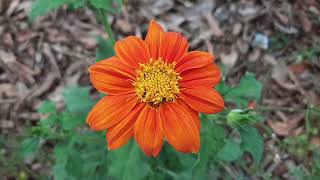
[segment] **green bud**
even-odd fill
[[[227,121],[228,125],[233,126],[231,127],[236,127],[241,126],[247,124],[254,124],[257,120],[257,116],[255,112],[251,109],[247,109],[243,110],[239,109],[234,109],[230,111],[227,116]]]

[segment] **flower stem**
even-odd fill
[[[110,24],[108,20],[108,18],[107,13],[102,10],[98,10],[98,14],[99,14],[101,20],[107,34],[108,34],[108,38],[109,38],[113,46],[114,46],[115,42],[115,38]]]
[[[163,172],[163,173],[168,175],[174,178],[175,180],[177,178],[177,174],[176,173],[162,167],[158,167],[159,170]]]

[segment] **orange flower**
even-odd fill
[[[151,20],[145,41],[135,36],[130,36],[115,43],[115,48],[116,56],[110,58],[97,63],[93,65],[89,68],[90,76],[92,83],[96,89],[109,95],[100,100],[92,109],[87,118],[87,122],[92,129],[97,130],[107,130],[106,138],[108,142],[108,148],[111,150],[119,148],[128,142],[133,135],[140,148],[149,156],[157,156],[161,150],[164,138],[177,150],[186,153],[198,153],[200,145],[200,125],[199,112],[206,113],[218,113],[224,109],[224,101],[220,94],[213,87],[219,83],[220,79],[220,71],[217,65],[213,64],[214,56],[206,52],[198,51],[194,51],[188,52],[188,41],[181,34],[173,32],[164,32],[161,26],[154,21]]]

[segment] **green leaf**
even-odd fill
[[[43,101],[39,107],[38,110],[39,113],[43,114],[47,114],[52,113],[57,111],[55,103],[50,101]]]
[[[32,4],[31,10],[28,16],[30,22],[33,22],[37,17],[42,16],[43,16],[65,4],[70,4],[77,1],[78,0],[35,0]]]
[[[108,156],[110,164],[109,169],[109,174],[112,178],[110,179],[121,180],[139,180],[145,178],[150,170],[150,168],[148,164],[143,160],[143,156],[136,144],[132,142],[129,143],[123,147],[115,151],[111,151]]]
[[[61,121],[61,125],[63,129],[68,130],[70,130],[81,124],[85,122],[85,118],[73,115],[68,112],[63,112],[60,120]]]
[[[23,158],[27,158],[35,154],[37,151],[40,145],[40,139],[37,137],[32,137],[27,139],[26,139],[22,142],[21,147],[21,151],[20,151]]]
[[[117,4],[117,10],[118,12],[116,13],[120,14],[122,10],[123,4],[123,0],[115,0]]]
[[[65,168],[68,161],[68,148],[67,144],[59,144],[55,146],[54,150],[55,164],[53,168],[53,172],[55,180],[56,179],[66,179],[68,178],[68,174]]]
[[[236,160],[241,157],[243,153],[240,147],[240,145],[233,140],[232,139],[228,139],[222,149],[218,152],[217,156],[219,160],[230,162]]]
[[[221,81],[215,88],[224,98],[229,92],[232,88],[225,83],[225,81]]]
[[[248,101],[253,100],[258,101],[261,97],[262,87],[262,83],[256,80],[254,74],[247,72],[241,80],[238,86],[233,88],[226,93],[224,97],[225,101],[232,102],[236,103],[238,106],[243,107],[247,107],[248,103]]]
[[[264,144],[263,143],[263,138],[255,127],[248,125],[241,127],[239,131],[241,136],[241,149],[250,153],[256,162],[259,163],[261,160],[263,153]]]
[[[87,0],[75,0],[73,3],[69,4],[69,8],[72,10],[73,10],[84,7],[86,4]]]
[[[179,158],[180,163],[182,167],[181,168],[182,170],[176,173],[174,177],[173,175],[173,179],[178,180],[192,180],[193,178],[193,170],[197,162],[198,161],[194,155],[190,154],[184,154],[177,152],[175,152],[177,157]]]
[[[92,106],[94,103],[89,94],[89,87],[83,87],[76,86],[72,87],[68,88],[70,89],[65,90],[63,94],[65,102],[67,106],[67,109],[72,113],[77,113],[82,114],[80,113],[86,114]]]
[[[122,1],[118,0],[90,0],[90,4],[95,8],[97,9],[101,9],[107,11],[111,13],[117,13],[121,10],[122,6]]]
[[[53,167],[52,172],[53,170],[54,180],[64,180],[69,178],[68,175],[68,174],[65,168],[62,164],[56,163]]]
[[[57,114],[53,114],[44,119],[41,119],[39,123],[41,125],[39,126],[45,129],[52,128],[57,123],[59,118]]]
[[[64,166],[65,166],[68,161],[68,144],[63,143],[59,143],[61,144],[56,145],[54,149],[54,154],[56,162]]]
[[[96,52],[96,59],[97,63],[98,61],[106,59],[111,57],[115,55],[115,53],[113,47],[112,42],[109,38],[108,40],[105,39],[101,36],[96,36],[96,40],[97,39],[99,45]]]
[[[55,179],[72,179],[77,180],[87,179],[89,178],[95,180],[104,179],[108,176],[107,173],[107,166],[109,166],[106,159],[107,155],[107,150],[105,146],[105,134],[98,132],[89,132],[91,131],[80,134],[72,134],[71,136],[67,137],[66,141],[57,144],[54,150],[55,162],[54,171],[54,175]]]
[[[195,166],[193,172],[193,179],[207,179],[207,172],[208,162],[212,159],[216,159],[216,155],[217,153],[224,144],[225,133],[224,128],[213,121],[206,120],[202,120],[201,123],[201,148],[198,156],[198,162]]]
[[[107,9],[112,9],[112,5],[113,1],[111,0],[90,0],[90,2],[95,8],[100,9],[109,10]]]

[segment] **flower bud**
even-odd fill
[[[241,126],[247,124],[255,124],[253,123],[257,122],[257,116],[255,112],[251,109],[247,109],[243,110],[239,109],[234,109],[230,111],[227,116],[227,121],[228,125],[233,126],[231,127],[236,127]]]

